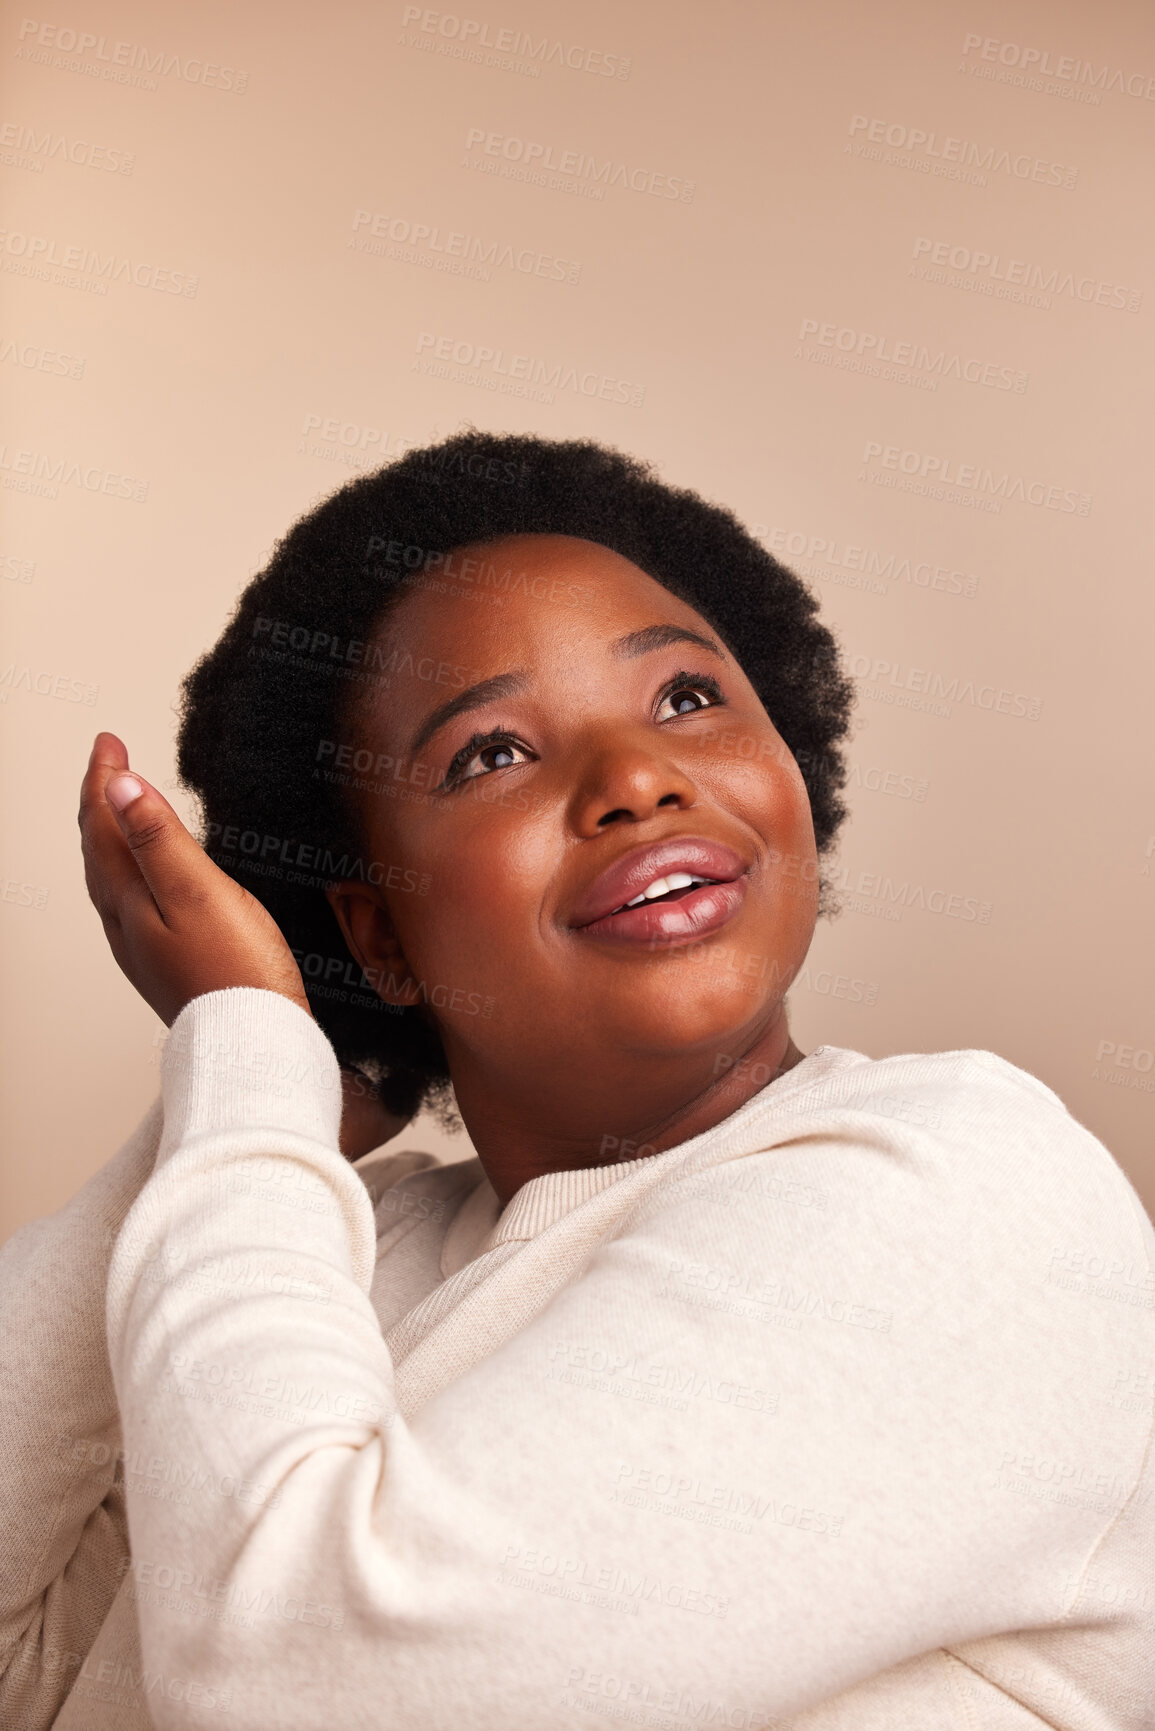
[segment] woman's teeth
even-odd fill
[[[673,891],[714,882],[714,880],[681,872],[676,872],[667,876],[656,879],[638,896],[614,911],[618,912],[641,905],[647,901],[659,898]]]

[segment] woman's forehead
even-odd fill
[[[601,639],[607,646],[638,625],[672,622],[707,628],[701,614],[624,555],[600,543],[566,535],[522,534],[466,544],[437,557],[437,562],[405,582],[403,597],[385,613],[380,634],[395,650],[404,642],[509,646],[515,638],[541,649],[581,639],[588,651]]]
[[[437,568],[414,576],[385,614],[366,652],[379,676],[353,695],[347,716],[359,735],[400,739],[420,730],[422,719],[455,693],[500,680],[505,694],[603,690],[619,684],[630,660],[678,641],[687,643],[686,655],[705,658],[716,668],[729,654],[718,632],[694,609],[621,554],[601,544],[570,536],[522,535],[463,546],[444,556]]]

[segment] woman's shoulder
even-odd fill
[[[822,1044],[786,1075],[800,1099],[828,1102],[878,1100],[896,1091],[918,1091],[945,1101],[953,1099],[979,1108],[996,1098],[1034,1102],[1036,1107],[1070,1115],[1060,1096],[1038,1077],[994,1052],[982,1049],[957,1049],[934,1052],[908,1052],[872,1057],[853,1049]],[[781,1080],[774,1089],[786,1098]]]
[[[845,1048],[823,1045],[741,1108],[714,1139],[703,1138],[687,1151],[701,1187],[740,1185],[753,1197],[755,1173],[765,1173],[767,1198],[776,1199],[787,1176],[855,1213],[922,1222],[934,1233],[949,1220],[969,1240],[984,1220],[991,1237],[1006,1238],[1072,1254],[1128,1256],[1135,1267],[1146,1267],[1152,1294],[1146,1305],[1155,1311],[1155,1231],[1128,1176],[1106,1145],[1075,1117],[1055,1091],[1033,1074],[993,1052],[980,1049],[903,1053],[877,1058]]]
[[[1045,1349],[1058,1365],[1108,1366],[1113,1377],[1149,1361],[1155,1342],[1155,1230],[1126,1174],[1109,1151],[1041,1080],[988,1050],[907,1053],[876,1059],[843,1049],[822,1046],[715,1130],[671,1156],[662,1184],[636,1209],[632,1223],[654,1238],[646,1254],[680,1270],[682,1281],[711,1282],[728,1304],[750,1291],[755,1277],[810,1296],[818,1312],[828,1300],[853,1298],[861,1315],[913,1328],[916,1311],[943,1340],[975,1325],[986,1353],[997,1338],[1020,1366]]]
[[[874,1058],[850,1049],[822,1045],[788,1076],[798,1078],[792,1091],[778,1095],[775,1087],[763,1091],[764,1110],[823,1114],[842,1110],[868,1113],[881,1119],[934,1133],[948,1141],[962,1137],[977,1158],[985,1149],[1005,1167],[1006,1159],[1035,1148],[1046,1153],[1052,1172],[1065,1158],[1110,1169],[1124,1177],[1114,1156],[1091,1130],[1076,1118],[1058,1093],[1030,1071],[987,1049],[958,1049],[936,1052],[908,1052]]]

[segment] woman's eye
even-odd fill
[[[695,709],[708,706],[700,693],[689,690],[684,690],[672,695],[671,700],[676,714],[688,713]]]
[[[491,770],[510,766],[518,760],[516,754],[518,748],[508,743],[504,742],[488,746],[477,752],[471,762],[476,762],[483,770]]]
[[[530,760],[530,753],[507,733],[474,736],[454,757],[446,773],[444,786],[448,787],[469,779]]]
[[[664,718],[661,712],[669,706],[669,712],[674,716],[689,714],[697,710],[714,706],[724,701],[721,691],[715,681],[703,678],[690,681],[682,677],[677,684],[668,688],[661,701],[659,719]]]

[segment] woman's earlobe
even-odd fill
[[[324,892],[349,950],[371,987],[385,1003],[407,1008],[423,1001],[421,987],[406,962],[392,919],[380,893],[375,887],[353,881],[343,881],[329,887]]]

